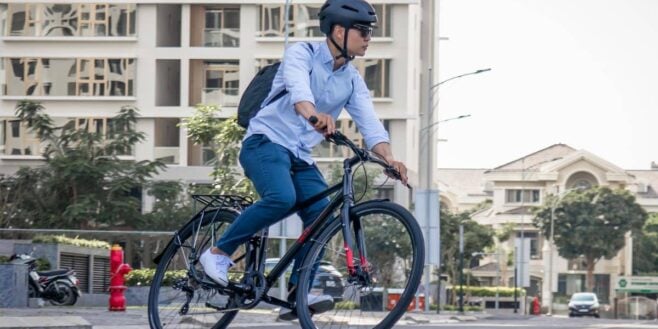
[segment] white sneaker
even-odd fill
[[[325,312],[330,310],[334,308],[334,304],[333,297],[329,295],[319,295],[308,294],[307,300],[309,308],[312,314],[317,314]],[[297,319],[296,310],[287,308],[281,307],[279,314],[279,320],[290,321]]]
[[[217,254],[212,254],[209,247],[201,256],[199,260],[201,264],[206,275],[214,281],[222,286],[228,286],[228,269],[234,265],[232,261],[228,256]]]

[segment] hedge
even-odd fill
[[[465,295],[476,297],[496,297],[496,287],[490,287],[468,286],[464,286],[463,289]],[[506,287],[498,287],[498,292],[500,297],[514,297],[514,288]],[[525,290],[517,287],[517,293],[519,297],[525,294]],[[453,289],[458,294],[460,290],[459,286],[452,286],[447,289]]]
[[[132,271],[126,275],[126,279],[125,286],[150,286],[152,282],[152,279],[155,273],[156,269],[148,268],[143,269],[137,269]],[[175,280],[187,277],[187,270],[176,270],[174,271],[169,271],[165,272],[164,280],[162,286],[169,286],[173,284]],[[229,273],[229,279],[232,281],[238,281],[242,277],[242,273]]]
[[[71,245],[79,247],[93,248],[106,249],[110,249],[110,245],[107,241],[81,239],[77,237],[73,238],[70,238],[63,235],[37,235],[32,239],[32,243],[47,243],[62,244]]]

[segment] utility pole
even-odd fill
[[[459,247],[460,269],[460,280],[459,307],[459,311],[462,315],[464,313],[463,302],[464,294],[463,290],[464,278],[463,267],[464,269],[464,228],[463,223],[460,223],[459,228]]]
[[[424,129],[435,120],[436,114],[433,108],[432,86],[434,73],[432,69],[437,64],[438,28],[436,21],[438,17],[438,4],[433,0],[421,0],[420,4],[421,26],[420,51],[420,72],[427,72],[427,75],[421,73],[418,129],[419,133],[418,153],[419,157],[418,170],[419,188],[416,194],[416,204],[424,206],[424,209],[417,209],[418,220],[425,225],[425,244],[426,250],[425,269],[425,311],[429,312],[430,302],[430,291],[431,273],[434,265],[440,266],[440,250],[437,257],[430,257],[430,254],[434,254],[434,250],[430,251],[430,247],[434,249],[440,249],[440,233],[435,233],[430,227],[436,227],[440,230],[438,210],[438,192],[435,188],[433,178],[435,169],[436,151],[434,130]],[[438,248],[431,241],[437,241]],[[421,148],[425,148],[425,152],[420,152]],[[420,304],[417,299],[416,308]],[[436,301],[440,309],[440,301]],[[440,299],[440,287],[438,293]]]

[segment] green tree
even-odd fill
[[[567,259],[573,259],[583,256],[587,266],[587,290],[591,292],[594,284],[593,273],[596,262],[603,258],[610,259],[617,255],[618,251],[625,245],[625,235],[630,231],[637,233],[643,226],[647,218],[647,213],[640,205],[635,202],[635,197],[628,191],[619,189],[613,190],[607,187],[596,187],[591,189],[581,190],[573,190],[564,196],[555,209],[554,230],[554,241],[558,249],[559,255]],[[551,208],[555,201],[555,196],[550,196],[542,207],[536,209],[534,225],[543,231],[544,236],[550,236]]]
[[[144,215],[144,219],[137,228],[147,230],[178,230],[190,217],[193,213],[193,208],[190,203],[190,199],[183,194],[184,188],[183,183],[176,181],[159,181],[150,184],[147,194],[154,197],[153,207],[152,211]]]
[[[365,164],[353,170],[353,188],[354,196],[356,201],[364,201],[372,199],[377,195],[377,186],[375,184],[375,179],[383,173],[378,165]],[[338,162],[335,162],[329,165],[328,169],[327,182],[330,186],[342,182],[343,176],[343,168],[342,161]]]
[[[448,273],[451,277],[453,285],[459,283],[459,261],[460,257],[459,252],[459,228],[460,222],[464,227],[464,264],[470,264],[473,252],[481,252],[493,246],[494,242],[495,231],[491,227],[477,223],[471,219],[472,211],[467,211],[454,214],[441,208],[440,212],[441,224],[441,258],[443,262],[442,273]]]
[[[216,157],[213,162],[214,169],[211,175],[213,179],[213,188],[210,192],[218,194],[235,194],[250,197],[255,200],[258,196],[250,181],[238,169],[238,159],[241,143],[245,130],[238,125],[236,116],[226,119],[216,117],[220,110],[216,105],[197,105],[194,113],[191,117],[184,119],[182,125],[188,129],[188,136],[195,144],[210,146]]]
[[[633,275],[654,275],[658,274],[658,213],[651,213],[648,218],[641,231],[633,238]]]
[[[131,153],[134,145],[144,140],[144,134],[133,129],[138,117],[136,108],[123,107],[115,117],[111,118],[111,127],[105,136],[100,132],[91,132],[85,127],[76,130],[73,121],[58,127],[38,102],[20,101],[16,109],[16,116],[27,124],[46,147],[43,155],[45,159],[44,165],[34,168],[22,167],[14,176],[2,178],[1,184],[5,189],[2,220],[3,226],[22,227],[73,228],[84,229],[117,226],[133,226],[141,220],[139,200],[134,194],[165,165],[157,161],[129,161],[120,159],[119,155]]]

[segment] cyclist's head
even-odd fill
[[[354,58],[348,55],[348,36],[351,29],[358,31],[362,37],[369,40],[372,30],[377,22],[377,16],[373,7],[367,2],[363,0],[327,0],[322,6],[318,15],[320,20],[320,29],[341,52],[341,56],[349,60]],[[336,24],[344,28],[344,38],[342,47],[334,40],[332,33]]]

